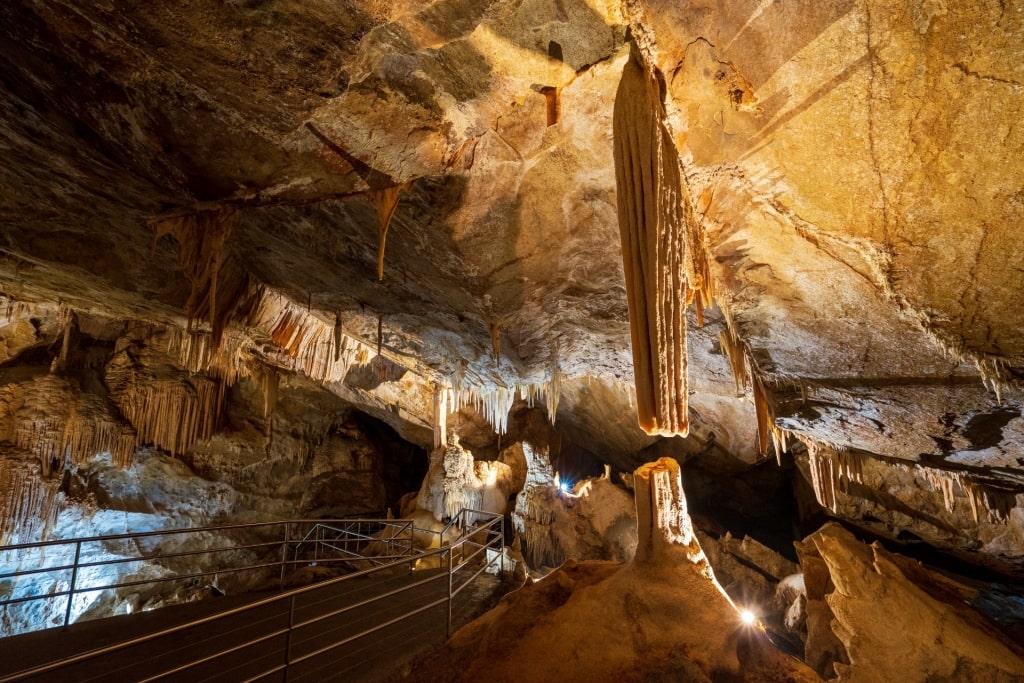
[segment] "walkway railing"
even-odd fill
[[[439,537],[458,537],[447,546],[423,552],[397,553],[388,563],[268,597],[217,614],[2,677],[0,681],[51,680],[52,673],[59,670],[67,680],[89,680],[89,666],[99,667],[97,677],[106,680],[159,680],[170,677],[194,680],[208,676],[230,680],[322,680],[325,667],[337,671],[341,648],[392,626],[437,609],[446,610],[444,635],[452,634],[454,601],[485,571],[501,571],[504,532],[502,515],[463,509]],[[336,526],[319,520],[300,520],[263,525],[228,525],[214,530],[283,526],[285,539],[275,543],[284,549],[277,563],[256,563],[254,567],[271,567],[310,563],[307,558],[289,558],[289,547],[299,556],[300,545],[316,537],[316,525]],[[413,563],[438,567],[418,579],[360,598],[365,588],[357,583],[360,577],[383,577],[385,584],[399,567],[398,577],[408,577]],[[75,544],[76,563],[48,569],[52,571],[72,571],[95,563],[81,562],[83,546],[111,536],[68,541]],[[294,541],[288,540],[292,526],[309,524],[308,531]],[[372,606],[379,606],[372,618],[351,618],[355,611],[363,613]],[[78,592],[112,587],[64,590],[58,594],[69,600]],[[408,520],[386,520],[404,533]],[[184,639],[190,646],[177,650],[170,644]],[[131,668],[144,666],[145,678],[131,673]],[[205,576],[226,570],[196,572],[189,576]],[[181,557],[194,554],[183,552],[162,555],[168,557]],[[244,545],[249,549],[268,547],[266,543]],[[164,651],[159,641],[167,641],[166,656],[153,655]],[[380,542],[380,538],[362,539],[364,543]],[[5,548],[34,547],[39,543]],[[345,526],[354,520],[342,520]],[[361,535],[358,528],[351,535]]]
[[[0,612],[16,605],[39,601],[63,603],[63,627],[73,622],[76,603],[80,614],[89,606],[88,594],[176,582],[189,583],[209,578],[214,585],[224,577],[247,576],[250,583],[269,576],[277,569],[282,583],[289,567],[308,563],[299,556],[300,539],[326,526],[363,529],[372,526],[393,536],[386,543],[387,551],[397,553],[388,559],[413,553],[412,521],[407,520],[336,519],[332,520],[293,520],[265,523],[235,524],[196,528],[169,529],[133,534],[121,534],[0,546],[0,585],[9,581],[10,591],[0,602]],[[349,558],[339,549],[316,558],[320,564],[339,563]],[[232,535],[245,537],[246,541],[223,544]],[[208,547],[211,537],[223,545]],[[32,568],[5,571],[8,567],[27,566]],[[153,571],[165,571],[164,576],[152,576]],[[50,622],[40,628],[62,625]],[[44,613],[54,614],[54,610],[43,609]],[[147,571],[150,576],[138,577]]]
[[[353,563],[366,562],[377,566],[415,553],[414,527],[411,520],[381,520],[354,519],[341,522],[317,522],[296,545],[293,558],[297,563],[302,558],[311,558],[313,562],[347,560]],[[375,550],[372,554],[367,549]]]

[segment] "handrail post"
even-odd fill
[[[63,628],[66,629],[69,625],[75,591],[76,587],[78,567],[80,561],[81,541],[77,541],[71,579],[70,586],[66,602],[66,607]]]
[[[447,613],[447,638],[451,638],[452,632],[453,608],[453,560],[454,554],[449,546],[448,555],[448,590]]]
[[[286,641],[284,651],[284,682],[287,683],[290,677],[291,646],[292,640],[292,633],[294,628],[295,606],[295,596],[290,597],[288,628],[286,635]]]
[[[282,545],[282,554],[280,576],[280,581],[279,585],[281,590],[283,590],[286,562],[287,564],[287,553],[289,545],[289,539],[290,523],[285,522],[284,527],[284,539]]]

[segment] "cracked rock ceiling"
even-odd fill
[[[798,437],[816,456],[902,463],[972,477],[982,494],[963,487],[950,495],[996,506],[1021,547],[1024,426],[1017,383],[1024,371],[1024,242],[1018,236],[1024,213],[1024,5],[1016,2],[735,1],[614,0],[337,0],[40,1],[16,0],[0,6],[0,285],[10,301],[52,302],[95,315],[184,327],[190,307],[201,329],[220,313],[230,334],[247,334],[253,354],[273,358],[275,335],[231,316],[231,294],[262,287],[409,370],[404,390],[377,396],[371,408],[416,441],[430,443],[432,382],[479,388],[561,384],[560,424],[600,458],[624,466],[653,440],[636,427],[627,306],[616,204],[612,114],[630,42],[664,100],[661,123],[678,150],[685,193],[700,233],[718,304],[688,336],[691,436],[749,463],[772,451],[759,441],[753,394],[760,393],[775,436]],[[387,235],[381,282],[377,278],[380,220],[398,193]],[[188,304],[209,287],[210,262],[214,262],[214,307]],[[198,243],[199,256],[185,254],[188,240]]]

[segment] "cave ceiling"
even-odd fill
[[[577,440],[610,462],[621,463],[654,441],[635,425],[628,311],[617,215],[612,118],[617,87],[631,50],[660,84],[665,127],[680,155],[684,191],[695,215],[716,293],[701,329],[689,311],[689,391],[691,434],[748,462],[762,458],[753,395],[759,385],[776,430],[832,449],[977,474],[1010,491],[1024,485],[1024,421],[1017,382],[1024,371],[1024,243],[1017,237],[1024,213],[1024,10],[1011,2],[885,4],[877,0],[686,2],[663,0],[456,0],[299,2],[295,0],[104,2],[18,0],[0,6],[0,184],[0,287],[10,302],[56,302],[80,313],[184,327],[197,274],[184,255],[183,224],[216,261],[221,291],[212,295],[229,331],[248,334],[252,353],[273,360],[274,335],[231,315],[231,292],[259,286],[376,351],[407,373],[404,392],[376,396],[378,413],[409,424],[410,439],[428,442],[433,383],[460,382],[481,388],[560,384],[559,420]],[[743,355],[755,382],[735,381],[728,353]],[[378,281],[379,214],[393,209]],[[200,330],[216,317],[200,306],[193,311]]]

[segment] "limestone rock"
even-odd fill
[[[963,603],[963,597],[951,592],[949,580],[918,569],[907,569],[900,560],[876,545],[862,545],[849,533],[833,523],[816,532],[803,545],[808,549],[811,543],[825,570],[807,583],[808,607],[808,654],[810,658],[811,638],[820,639],[821,633],[831,631],[833,642],[838,644],[841,655],[831,663],[839,681],[883,681],[898,667],[901,677],[907,681],[960,680],[1011,681],[1024,676],[1024,651],[1005,637],[986,619]],[[811,605],[823,599],[830,617],[812,619]],[[821,661],[819,671],[828,674],[828,665]],[[812,556],[802,553],[802,562]]]

